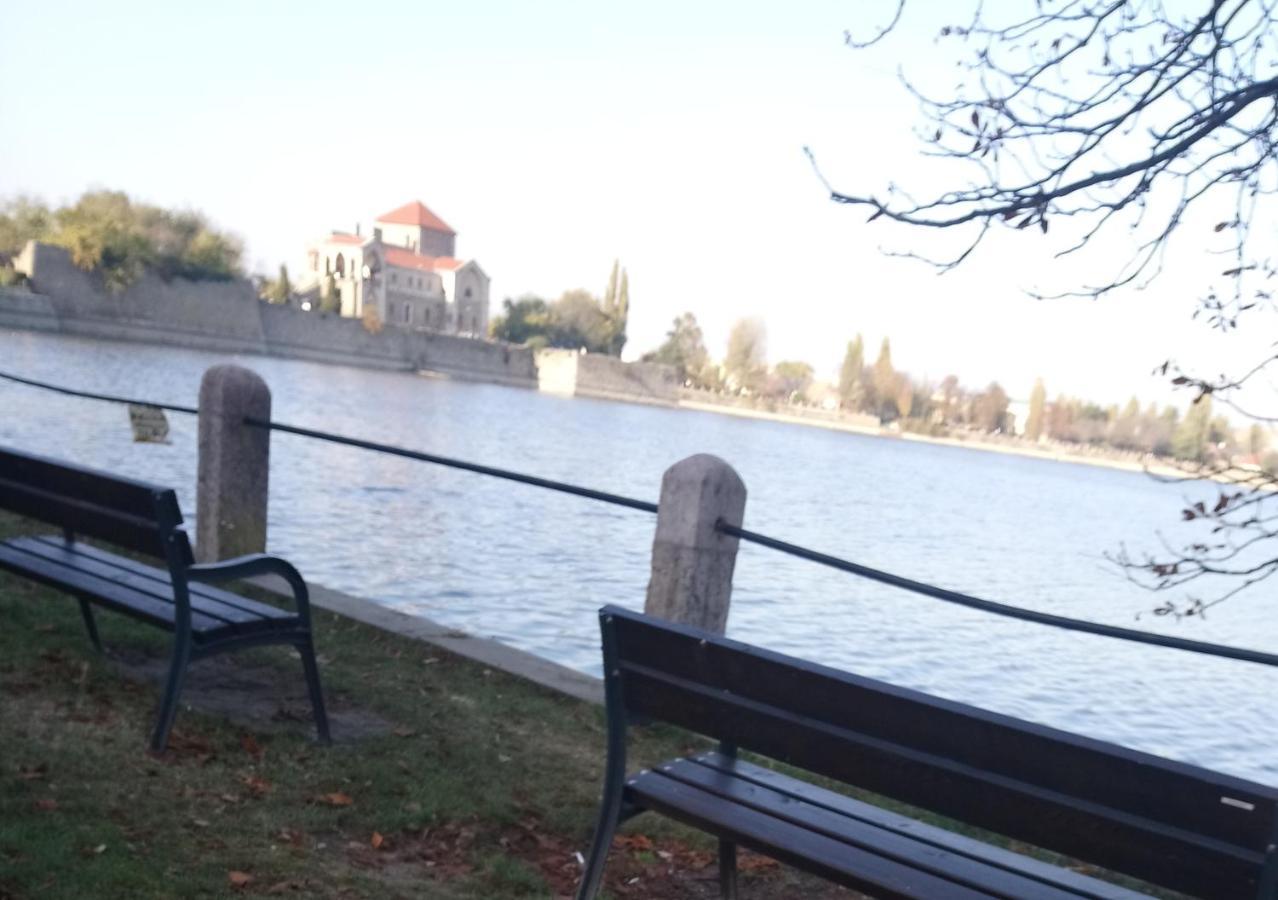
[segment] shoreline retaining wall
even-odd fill
[[[678,405],[680,384],[675,367],[655,363],[623,362],[615,357],[558,349],[547,349],[536,351],[536,367],[539,389],[545,392],[565,395],[673,406]]]
[[[373,334],[358,320],[263,303],[246,279],[219,282],[165,281],[150,272],[124,291],[114,294],[103,289],[98,278],[74,266],[66,249],[32,242],[19,258],[19,269],[28,275],[29,289],[0,288],[0,327],[105,339],[156,343],[193,349],[266,355],[369,368],[416,371],[460,379],[536,388],[537,373],[531,349],[422,330],[410,330],[388,325]]]

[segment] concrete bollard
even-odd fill
[[[733,468],[720,458],[707,454],[696,454],[673,465],[663,475],[645,613],[676,623],[690,625],[722,634],[727,624],[732,580],[739,540],[715,530],[717,520],[738,526],[742,525],[746,494],[745,485]]]
[[[270,432],[266,429],[244,425],[246,415],[266,421],[271,417],[271,394],[264,380],[250,369],[232,365],[218,365],[205,371],[199,394],[199,413],[196,558],[201,562],[213,562],[265,550],[266,544]]]

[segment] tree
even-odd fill
[[[341,303],[340,296],[333,276],[330,272],[326,277],[324,281],[320,299],[319,312],[326,313],[340,312]]]
[[[32,199],[19,197],[0,206],[0,265],[4,264],[30,240],[39,240],[67,248],[76,267],[97,273],[109,290],[120,290],[136,282],[143,272],[151,271],[165,279],[180,277],[195,280],[224,280],[242,275],[241,261],[242,249],[237,239],[214,229],[201,214],[189,211],[172,211],[132,202],[126,193],[115,191],[92,191],[82,194],[75,204],[52,210]]]
[[[571,349],[584,349],[591,353],[610,354],[616,339],[616,322],[609,310],[601,305],[600,301],[587,291],[580,289],[566,291],[549,309],[549,326],[547,334],[550,346]]]
[[[1171,448],[1174,456],[1179,459],[1196,462],[1204,462],[1207,458],[1212,408],[1211,397],[1204,396],[1190,407],[1188,412],[1173,436]]]
[[[671,330],[667,332],[666,340],[661,346],[643,356],[641,361],[662,363],[676,367],[681,381],[698,382],[708,362],[708,353],[704,345],[703,335],[695,317],[690,311],[674,319]]]
[[[502,304],[503,312],[490,321],[490,334],[494,339],[522,345],[535,335],[544,335],[549,327],[549,307],[544,299],[531,295],[526,295],[514,300],[505,297]]]
[[[1003,430],[1007,415],[1009,400],[1001,386],[994,382],[973,399],[973,424],[978,428],[987,432],[994,432]]]
[[[781,361],[774,366],[773,373],[776,384],[775,393],[787,400],[792,400],[802,396],[811,383],[814,375],[813,367],[808,363],[800,361]]]
[[[914,401],[914,388],[909,378],[903,373],[899,373],[894,396],[894,402],[900,419],[908,419],[913,409]]]
[[[889,339],[885,337],[882,342],[879,355],[873,367],[872,376],[875,412],[882,418],[891,417],[891,412],[895,409],[894,402],[894,397],[896,385],[896,374],[892,364],[890,344]]]
[[[603,298],[599,303],[600,308],[608,323],[608,332],[605,350],[596,351],[619,357],[627,339],[626,331],[628,322],[629,302],[628,274],[624,268],[619,270],[619,261],[615,260]],[[617,279],[620,270],[620,281]]]
[[[751,393],[759,393],[767,373],[766,362],[766,330],[762,321],[756,318],[742,318],[735,323],[730,332],[724,366],[729,383],[739,390]]]
[[[862,382],[864,366],[864,352],[862,336],[858,333],[853,341],[848,343],[840,373],[838,388],[840,408],[847,410],[858,410],[864,393]]]
[[[1046,401],[1046,392],[1043,382],[1040,377],[1036,381],[1030,397],[1029,409],[1025,425],[1024,434],[1029,440],[1037,441],[1041,438],[1044,428],[1044,412]]]
[[[289,278],[286,264],[280,264],[278,279],[272,281],[268,280],[264,286],[263,296],[271,302],[277,304],[286,304],[292,295],[292,288]]]
[[[869,210],[871,218],[955,235],[960,243],[936,263],[943,271],[960,265],[997,232],[1030,230],[1057,244],[1059,257],[1070,257],[1097,243],[1133,248],[1122,263],[1053,292],[1054,296],[1101,297],[1119,289],[1144,286],[1156,279],[1174,244],[1225,255],[1228,262],[1198,290],[1199,314],[1213,327],[1229,331],[1263,311],[1271,312],[1278,267],[1270,261],[1278,167],[1278,81],[1271,47],[1278,14],[1273,0],[1210,0],[1174,5],[1153,0],[1067,1],[1018,6],[972,4],[962,24],[940,27],[940,38],[961,43],[961,84],[939,98],[907,85],[921,101],[929,154],[943,170],[930,191],[892,182],[885,192],[829,190],[834,201]],[[1237,373],[1203,377],[1167,358],[1158,367],[1197,399],[1173,443],[1201,466],[1192,472],[1224,482],[1215,509],[1192,517],[1209,535],[1136,560],[1122,553],[1115,558],[1156,591],[1184,587],[1202,578],[1226,578],[1234,585],[1210,603],[1191,596],[1187,608],[1168,600],[1158,612],[1191,615],[1278,571],[1278,532],[1257,533],[1258,523],[1271,520],[1278,479],[1205,458],[1201,402],[1212,397],[1259,421],[1278,421],[1278,415],[1240,403],[1241,388],[1262,380],[1278,359],[1276,350]],[[907,4],[900,0],[891,23],[868,40],[846,39],[859,48],[888,39]]]

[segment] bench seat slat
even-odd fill
[[[849,844],[975,888],[1005,897],[1034,897],[1043,900],[1134,900],[1147,896],[1075,873],[986,845],[846,797],[838,804],[819,804],[788,789],[810,785],[775,771],[770,785],[749,777],[758,767],[717,755],[713,757],[679,759],[658,767],[661,774],[723,798],[725,802],[752,809]]]
[[[96,571],[147,592],[172,597],[172,581],[169,573],[136,560],[129,559],[83,543],[75,543],[73,551],[77,567],[92,567]],[[294,614],[286,610],[201,583],[191,581],[188,586],[192,607],[229,623],[253,625],[264,619],[294,619]],[[61,538],[54,536],[42,536],[11,541],[12,545],[29,546],[32,551],[58,559],[64,558],[68,548]]]
[[[169,630],[174,628],[174,605],[171,597],[167,602],[103,578],[83,573],[64,565],[42,558],[0,542],[0,567],[49,586],[87,597],[104,606],[130,615]],[[192,610],[192,630],[208,633],[223,629],[225,622]]]
[[[0,544],[0,565],[54,587],[89,596],[108,607],[137,616],[170,631],[174,626],[176,611],[168,573],[92,548],[92,554],[82,554],[87,545],[57,546],[45,541],[24,538]],[[265,604],[257,604],[265,613],[257,615],[226,602],[235,595],[202,586],[207,593],[190,596],[192,633],[197,641],[234,634],[245,635],[278,628],[296,622],[296,616]],[[108,560],[129,565],[114,566]]]
[[[833,811],[944,849],[950,852],[981,860],[1011,872],[1015,872],[1068,889],[1087,897],[1121,900],[1146,896],[1115,885],[968,837],[850,797],[771,769],[713,751],[688,760],[703,768],[739,779],[744,783],[760,786],[797,802]]]
[[[748,808],[727,804],[718,796],[652,770],[632,780],[626,788],[628,798],[642,806],[756,850],[799,868],[877,897],[905,900],[988,900],[1008,897],[967,887],[952,880],[936,876],[891,859]]]

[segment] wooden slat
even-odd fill
[[[75,543],[69,553],[63,539],[53,536],[40,536],[13,540],[9,543],[58,560],[73,560],[75,565],[132,586],[147,593],[172,596],[172,580],[168,572],[80,542]],[[193,608],[235,625],[258,626],[264,619],[268,622],[297,618],[295,613],[202,583],[189,583],[188,588]]]
[[[1255,894],[1263,852],[1237,840],[1240,829],[1218,835],[1194,821],[1192,829],[1161,818],[1164,797],[1152,791],[1142,806],[1125,785],[1110,792],[1120,805],[1097,801],[1094,790],[1082,796],[1014,776],[1019,767],[954,752],[947,728],[961,710],[988,718],[986,740],[1019,728],[1036,732],[1040,741],[1057,734],[1066,742],[1075,736],[883,685],[882,695],[904,694],[895,705],[879,698],[873,722],[866,723],[849,709],[879,683],[794,660],[788,662],[799,674],[784,672],[786,658],[686,629],[661,625],[609,608],[627,708],[644,716],[677,724],[814,772],[1159,884],[1211,898]],[[1260,800],[1256,817],[1271,825],[1263,804],[1271,789],[1142,754],[1135,754],[1145,768],[1160,769],[1155,784],[1202,793],[1202,784],[1229,784],[1232,798]],[[878,717],[911,716],[932,700],[938,713],[929,737],[907,734],[908,742],[886,739]],[[737,660],[733,679],[725,679],[719,650],[766,657],[753,679],[771,684],[764,690],[749,682],[745,661]],[[783,697],[770,704],[749,694],[782,692]],[[1111,746],[1082,738],[1090,755]],[[844,678],[851,682],[845,696],[834,689]],[[1054,755],[1057,764],[1066,764],[1071,756],[1065,751]],[[1219,792],[1209,795],[1211,807],[1221,805]],[[1211,823],[1216,811],[1208,807],[1202,817]],[[1113,747],[1120,759],[1130,751]],[[813,694],[822,699],[813,711]],[[1247,810],[1233,810],[1246,819]]]
[[[106,607],[132,616],[170,630],[174,628],[175,608],[171,599],[167,602],[103,578],[85,573],[0,543],[0,566],[28,578],[79,596],[87,597]],[[225,629],[225,623],[192,610],[192,629],[210,635]]]
[[[688,762],[744,782],[760,786],[799,803],[834,811],[849,818],[873,824],[881,828],[908,835],[916,840],[1042,881],[1060,886],[1085,896],[1094,896],[1111,900],[1124,900],[1141,895],[1127,889],[956,833],[917,820],[746,761],[711,752],[692,758]]]
[[[134,551],[163,558],[166,550],[161,532],[154,517],[142,517],[62,493],[51,492],[0,475],[0,507],[21,515],[103,540]],[[152,497],[153,510],[158,501]]]
[[[154,495],[168,489],[160,486],[10,448],[0,447],[0,478],[28,485],[48,493],[78,498],[91,505],[111,509],[143,519],[155,519]]]
[[[673,779],[650,773],[627,787],[627,794],[642,806],[771,856],[783,862],[876,897],[909,900],[987,900],[998,895],[977,890],[925,872],[751,810],[724,803],[721,798]]]
[[[954,840],[957,836],[938,828],[928,828],[915,821],[884,815],[881,809],[845,797],[843,803],[831,805],[808,802],[800,793],[804,783],[776,773],[772,785],[741,777],[728,759],[712,765],[693,759],[679,759],[658,767],[661,774],[723,798],[725,802],[751,809],[914,867],[1007,898],[1033,897],[1050,900],[1132,900],[1146,896],[1049,865],[1025,866],[1035,861],[967,839]]]

